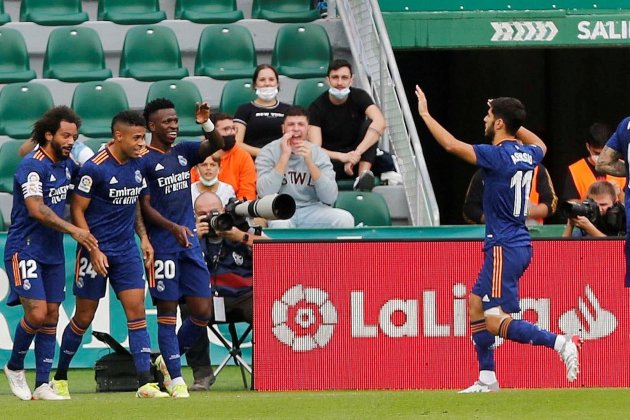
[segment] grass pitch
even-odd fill
[[[69,372],[72,401],[20,401],[11,394],[5,378],[0,378],[0,419],[192,419],[196,418],[257,419],[362,419],[369,418],[388,419],[392,418],[405,419],[459,418],[464,419],[582,419],[591,418],[624,419],[630,418],[630,390],[608,388],[556,390],[539,389],[533,390],[503,390],[495,394],[479,394],[459,395],[454,391],[374,391],[262,392],[244,390],[237,367],[229,367],[221,373],[211,391],[192,393],[189,400],[164,399],[158,400],[143,400],[135,398],[134,393],[95,393],[94,371],[86,369],[76,369]],[[190,369],[184,368],[184,378],[191,379]],[[33,371],[28,374],[29,384],[33,386]]]

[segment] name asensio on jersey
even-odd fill
[[[531,155],[527,153],[521,152],[516,152],[511,155],[511,158],[513,162],[513,164],[515,164],[519,162],[525,162],[531,164],[533,164],[533,159]]]

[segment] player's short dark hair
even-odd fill
[[[143,116],[139,112],[131,110],[125,110],[121,111],[114,116],[111,123],[111,131],[113,136],[115,130],[115,126],[119,123],[125,124],[129,126],[139,126],[146,127],[146,122]]]
[[[220,121],[228,119],[233,120],[233,116],[231,114],[219,112],[219,113],[212,114],[210,115],[210,119],[213,124],[215,124],[219,121]]]
[[[303,106],[297,105],[291,105],[285,112],[284,118],[283,122],[287,117],[292,116],[305,116],[308,122],[309,118],[309,115],[307,110]]]
[[[143,116],[147,124],[147,128],[150,121],[151,116],[156,112],[163,109],[175,109],[175,106],[173,102],[166,98],[156,98],[146,104],[143,112]]]
[[[327,76],[329,76],[331,72],[332,71],[337,70],[343,67],[348,67],[352,76],[353,72],[352,67],[350,63],[350,62],[344,59],[334,59],[329,65],[327,72]]]
[[[269,69],[273,71],[277,80],[278,80],[279,83],[279,75],[277,70],[272,65],[268,64],[261,64],[256,67],[256,68],[253,74],[252,80],[253,82],[252,88],[255,90],[255,86],[257,78],[260,72],[264,69]]]
[[[512,135],[515,135],[519,128],[524,124],[526,117],[526,113],[525,108],[521,101],[515,98],[509,97],[501,97],[489,100],[489,104],[496,119],[502,119],[505,125],[507,132]]]
[[[77,127],[78,130],[81,125],[81,119],[70,107],[63,105],[52,108],[49,110],[33,124],[33,127],[31,135],[31,140],[43,147],[46,143],[45,135],[47,131],[54,135],[59,129],[61,121],[65,121],[69,123],[74,123]]]
[[[599,122],[594,122],[589,128],[588,132],[587,143],[591,146],[595,148],[603,148],[612,134],[612,128],[607,124]]]

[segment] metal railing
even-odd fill
[[[380,107],[386,119],[388,126],[382,143],[385,149],[390,149],[397,158],[397,163],[401,171],[412,225],[419,226],[439,226],[439,211],[410,107],[404,89],[386,29],[377,0],[336,0],[336,12],[343,22],[353,57],[356,63],[355,76],[362,88],[371,92],[376,102]]]

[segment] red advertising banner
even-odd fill
[[[259,390],[382,389],[455,389],[467,387],[477,379],[478,367],[468,325],[467,296],[482,265],[483,255],[480,241],[324,242],[287,243],[270,241],[254,244],[254,285],[255,307],[254,349],[255,387]],[[580,335],[585,341],[580,355],[581,372],[577,380],[569,384],[565,376],[565,367],[555,350],[496,339],[496,368],[501,388],[630,387],[628,368],[630,358],[630,292],[623,287],[625,260],[622,240],[588,241],[534,240],[534,257],[520,284],[520,316],[556,333]]]

